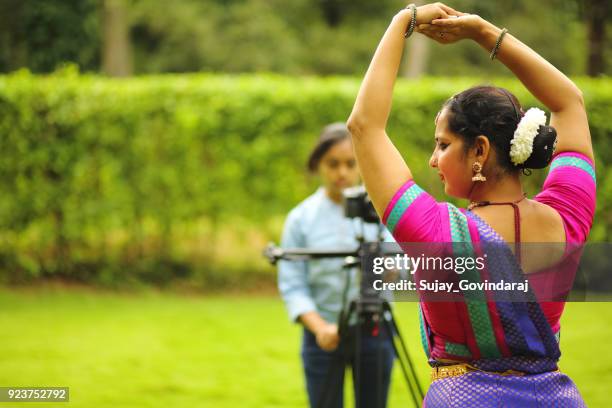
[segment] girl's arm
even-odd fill
[[[556,152],[570,151],[582,153],[593,160],[593,152],[587,118],[581,91],[569,78],[533,50],[510,34],[508,32],[503,39],[497,53],[497,58],[513,72],[529,91],[551,111],[551,119],[550,123],[557,131],[558,139]],[[418,30],[424,33],[440,42],[447,43],[456,41],[463,38],[471,38],[486,50],[490,52],[494,47],[501,30],[497,27],[476,15],[463,15],[458,19],[433,20],[431,26],[424,26]],[[446,33],[443,38],[438,37],[440,32]]]
[[[385,130],[391,106],[393,88],[400,64],[405,43],[404,34],[413,16],[409,9],[404,9],[395,15],[378,46],[362,83],[351,114],[347,123],[352,136],[357,161],[368,193],[378,214],[381,218],[387,204],[395,193],[412,175],[402,156],[390,140]],[[418,7],[416,24],[427,23],[436,18],[444,18],[456,12],[449,7],[437,3]]]
[[[330,351],[337,347],[339,340],[337,325],[326,322],[316,310],[316,305],[311,295],[307,277],[306,263],[300,262],[294,262],[281,260],[278,265],[278,287],[287,309],[291,321],[299,321],[316,336],[317,342],[322,349]],[[305,237],[300,228],[300,224],[303,214],[294,209],[289,215],[284,225],[281,246],[285,248],[306,247]]]

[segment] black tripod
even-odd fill
[[[335,401],[340,384],[338,383],[349,360],[354,356],[355,362],[353,366],[356,389],[360,389],[359,385],[362,380],[360,370],[361,363],[360,359],[362,338],[362,329],[367,328],[376,337],[380,335],[383,327],[387,338],[391,343],[399,363],[410,394],[415,407],[419,407],[423,399],[423,393],[406,346],[389,304],[373,287],[370,277],[364,271],[364,261],[372,260],[374,257],[383,255],[383,249],[380,242],[365,242],[363,234],[358,237],[359,249],[313,250],[300,248],[290,249],[279,248],[270,243],[263,254],[274,264],[279,260],[300,261],[323,258],[345,257],[345,269],[359,267],[362,271],[359,298],[352,300],[346,308],[347,293],[350,286],[350,273],[346,274],[346,281],[343,298],[343,305],[338,322],[340,341],[338,358],[330,367],[327,374],[326,386],[317,403],[317,408],[326,408]],[[384,405],[384,397],[382,391],[382,342],[386,339],[380,338],[377,364],[377,408]],[[357,408],[374,408],[372,407],[363,407],[358,391],[355,395]],[[349,323],[356,316],[357,325],[351,328]],[[399,348],[396,343],[395,338],[399,339]]]

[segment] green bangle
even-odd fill
[[[490,59],[493,60],[495,59],[497,53],[503,39],[505,35],[508,31],[506,28],[503,28],[500,34],[497,39],[496,43],[490,54]]]
[[[411,20],[407,29],[404,35],[405,38],[408,38],[413,32],[416,24],[416,20],[417,8],[415,4],[409,4],[409,5],[405,7],[405,9],[409,9],[412,11],[412,15]]]

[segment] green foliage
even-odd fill
[[[81,75],[69,68],[45,78],[21,72],[0,78],[0,148],[3,153],[0,169],[0,277],[6,280],[23,280],[38,276],[59,274],[82,280],[108,283],[143,280],[162,284],[177,276],[212,285],[231,284],[248,277],[252,280],[271,271],[258,254],[267,240],[277,240],[283,215],[316,188],[316,181],[306,176],[305,161],[323,125],[348,118],[359,84],[358,79],[263,76],[175,75],[116,80]],[[433,144],[434,117],[445,98],[481,80],[430,78],[416,82],[399,81],[388,131],[404,155],[419,183],[439,198],[444,199],[437,176],[427,165]],[[612,194],[612,170],[604,165],[612,159],[608,141],[611,135],[612,80],[578,80],[585,95],[596,150],[599,191],[598,210],[591,239],[612,240],[610,201]],[[494,82],[511,89],[527,107],[536,101],[513,79]],[[535,194],[545,174],[539,171],[527,180],[528,191]]]
[[[398,0],[291,0],[290,5],[284,0],[185,0],[168,3],[145,0],[121,0],[120,4],[125,14],[135,74],[170,72],[271,72],[299,75],[361,75],[371,58],[373,51],[392,17],[407,2]],[[0,5],[0,73],[27,67],[33,72],[46,73],[65,63],[76,63],[83,71],[99,71],[101,66],[101,50],[110,33],[104,31],[104,0],[3,0]],[[504,27],[564,72],[571,75],[585,74],[589,50],[588,25],[583,3],[575,0],[514,0],[502,2],[486,2],[474,0],[454,0],[448,4],[458,10],[481,15],[500,27]],[[491,64],[486,53],[472,42],[464,41],[452,46],[442,46],[430,40],[425,65],[427,75],[510,75],[501,64]],[[606,23],[607,40],[602,42],[606,73],[612,73],[612,23]]]
[[[308,0],[293,0],[290,7],[282,0],[254,0],[225,2],[186,0],[175,7],[163,8],[149,1],[135,0],[130,5],[132,41],[135,52],[135,69],[137,73],[204,71],[225,72],[273,72],[297,74],[344,74],[361,72],[369,60],[392,15],[401,7],[402,3],[395,0],[378,1],[375,5],[367,0],[351,1],[315,2]]]
[[[361,75],[371,58],[372,53],[394,14],[407,3],[395,0],[324,1],[292,0],[290,7],[282,0],[249,0],[225,2],[186,0],[176,7],[162,8],[155,2],[135,0],[129,8],[132,18],[132,38],[135,51],[135,71],[139,73],[202,71],[225,72],[274,72],[287,74],[350,75]],[[508,28],[511,33],[536,50],[562,71],[571,75],[584,75],[588,56],[588,41],[585,21],[581,17],[575,0],[562,0],[487,2],[472,0],[456,0],[448,4],[458,10],[481,15],[498,26]],[[509,71],[500,64],[491,64],[487,53],[471,41],[463,41],[451,46],[441,45],[431,41],[429,55],[425,72],[430,75],[508,75]],[[604,42],[604,54],[612,56],[612,42]]]
[[[66,62],[78,63],[83,69],[93,69],[99,65],[100,39],[99,19],[97,13],[99,0],[47,0],[43,1],[21,0],[3,0],[0,5],[0,42],[2,46],[0,50],[0,71],[6,72],[22,67],[27,67],[34,72],[50,72]]]

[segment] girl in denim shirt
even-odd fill
[[[343,407],[343,396],[344,364],[355,364],[354,347],[349,338],[356,329],[349,330],[347,338],[340,339],[338,332],[338,318],[343,305],[343,295],[348,273],[352,274],[347,294],[348,302],[358,296],[358,270],[343,268],[343,259],[330,258],[303,262],[279,261],[278,285],[291,321],[301,323],[304,328],[301,353],[306,381],[308,395],[311,407]],[[327,249],[353,247],[358,248],[357,233],[361,227],[356,220],[345,217],[342,202],[342,191],[357,184],[360,178],[348,129],[344,123],[334,123],[324,128],[308,160],[308,169],[313,173],[318,173],[322,184],[317,191],[292,209],[285,222],[282,240],[282,248],[296,248]],[[360,369],[353,367],[353,373],[360,371],[359,381],[354,378],[356,396],[360,401],[362,407],[380,407],[386,404],[394,353],[386,332],[382,331],[376,336],[365,331],[361,333]],[[365,224],[364,236],[367,241],[378,241],[379,225]],[[340,360],[343,369],[330,370],[330,366],[337,367]],[[325,390],[325,401],[320,400]],[[380,360],[382,368],[377,365]],[[378,380],[379,372],[382,380]]]

